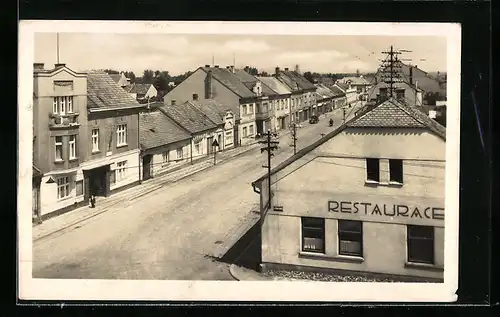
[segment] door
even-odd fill
[[[207,140],[207,155],[209,155],[213,153],[213,145],[212,147],[213,139],[215,138],[211,137],[208,137]]]
[[[151,167],[152,169],[152,163],[151,165],[152,159],[152,155],[147,155],[143,156],[143,180],[147,180],[151,178],[152,176]]]
[[[235,126],[233,129],[233,134],[234,138],[233,143],[233,147],[236,147],[240,145],[239,139],[239,135],[238,126]]]

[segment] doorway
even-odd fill
[[[109,190],[110,184],[109,180],[110,166],[108,165],[96,168],[87,171],[85,176],[89,179],[89,185],[90,195],[100,196],[107,197],[109,194],[110,188]]]
[[[214,147],[212,145],[214,138],[212,137],[208,137],[207,140],[207,155],[209,155],[213,153],[213,149]]]
[[[222,151],[223,146],[222,145],[222,136],[220,133],[217,138],[218,146],[218,150],[219,152]]]
[[[147,155],[143,156],[143,180],[147,180],[151,178],[152,176],[152,163],[151,165],[152,159],[152,155]]]

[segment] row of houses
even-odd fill
[[[195,94],[193,99],[182,104],[141,104],[126,90],[127,86],[115,81],[110,75],[103,72],[77,72],[62,64],[46,69],[42,63],[35,63],[33,75],[34,92],[33,101],[33,218],[39,221],[88,204],[91,196],[108,196],[139,183],[144,180],[211,154],[215,151],[220,151],[234,147],[234,130],[236,115],[215,100],[198,100]]]

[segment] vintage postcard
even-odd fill
[[[21,21],[19,43],[19,115],[18,260],[19,298],[25,300],[61,300],[348,301],[450,302],[455,300],[458,283],[459,138],[461,29],[459,24],[394,23],[200,22]]]

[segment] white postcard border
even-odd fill
[[[455,293],[458,287],[458,244],[459,174],[461,31],[460,24],[430,23],[388,23],[264,22],[188,22],[92,21],[27,21],[20,21],[19,33],[18,126],[19,130],[18,171],[18,293],[20,299],[33,300],[113,300],[232,301],[362,301],[451,302],[456,300]],[[106,280],[32,279],[32,221],[31,217],[32,135],[32,126],[34,39],[34,32],[128,33],[211,34],[339,35],[434,36],[447,36],[447,102],[450,106],[447,112],[446,176],[445,260],[444,283],[358,283],[302,282],[192,281]]]

